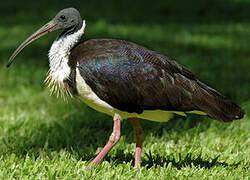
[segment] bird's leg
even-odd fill
[[[109,140],[102,150],[90,164],[87,169],[91,169],[94,164],[95,168],[100,162],[103,158],[112,148],[120,139],[120,125],[121,119],[119,115],[115,115],[114,118],[113,131],[109,138]]]
[[[136,142],[135,160],[134,168],[135,167],[136,169],[139,165],[140,167],[141,160],[141,156],[142,146],[144,134],[142,129],[141,127],[138,119],[134,117],[135,118],[131,118],[132,123],[134,131]]]

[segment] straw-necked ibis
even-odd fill
[[[106,145],[98,155],[91,163],[89,167],[96,166],[102,159],[120,139],[120,124],[122,119],[131,118],[136,138],[135,167],[140,166],[141,154],[141,148],[143,140],[143,132],[141,127],[137,118],[145,119],[153,121],[166,122],[175,114],[186,116],[186,113],[196,113],[206,115],[214,119],[224,122],[229,122],[243,118],[245,113],[239,106],[215,90],[200,81],[187,69],[175,61],[155,51],[150,50],[144,47],[128,41],[111,39],[94,39],[79,43],[78,42],[82,35],[84,34],[85,24],[77,10],[73,8],[68,8],[61,11],[48,23],[33,34],[19,46],[10,58],[7,66],[9,67],[18,53],[27,45],[50,32],[57,30],[63,30],[59,37],[55,40],[49,52],[49,59],[50,69],[46,81],[52,92],[69,95],[80,99],[89,106],[96,110],[107,114],[113,117],[114,122],[113,131]]]

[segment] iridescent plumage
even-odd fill
[[[73,8],[68,8],[61,11],[49,22],[25,40],[15,51],[10,58],[7,67],[9,67],[18,53],[25,47],[32,42],[48,33],[59,29],[63,29],[63,31],[53,44],[49,53],[50,70],[45,81],[51,92],[64,97],[65,94],[79,98],[88,105],[96,110],[107,114],[113,116],[114,124],[113,129],[108,142],[99,154],[90,164],[88,168],[98,165],[102,159],[120,139],[120,124],[122,119],[131,118],[136,139],[135,163],[134,168],[140,166],[141,154],[141,150],[143,139],[143,133],[137,117],[154,121],[166,121],[170,119],[174,113],[179,114],[184,116],[188,113],[206,114],[214,119],[227,122],[243,118],[245,113],[239,106],[215,90],[201,82],[187,69],[175,61],[155,51],[150,50],[134,43],[121,40],[107,39],[95,39],[76,44],[84,32],[85,24],[77,10]]]
[[[93,39],[79,44],[71,50],[69,65],[73,68],[79,69],[81,75],[84,80],[100,99],[106,102],[113,107],[129,113],[141,113],[146,110],[159,110],[180,112],[202,112],[215,119],[227,122],[242,118],[244,113],[240,107],[227,98],[198,80],[190,71],[175,61],[159,53],[138,45],[134,43],[121,40],[107,39]]]

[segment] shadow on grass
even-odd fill
[[[69,152],[79,160],[88,161],[93,160],[96,155],[97,148],[103,147],[106,143],[112,130],[112,119],[109,117],[85,107],[85,111],[88,116],[83,120],[83,114],[77,113],[63,119],[50,122],[50,124],[42,123],[38,126],[28,130],[26,130],[31,132],[24,136],[17,134],[12,135],[15,131],[23,126],[23,122],[19,122],[20,125],[16,124],[14,129],[10,129],[7,137],[3,138],[3,142],[6,146],[4,154],[11,154],[13,153],[20,157],[23,157],[27,154],[34,157],[35,159],[41,156],[46,156],[53,159],[53,151],[59,152],[63,149]],[[166,167],[171,163],[173,167],[180,169],[184,167],[193,166],[203,168],[211,168],[215,166],[219,166],[236,168],[241,163],[231,164],[218,162],[218,156],[210,161],[202,159],[201,154],[197,157],[193,157],[193,154],[188,154],[183,158],[181,158],[181,153],[177,158],[155,154],[150,153],[146,154],[146,158],[142,160],[142,166],[146,166],[148,168],[159,166]],[[205,120],[199,116],[190,116],[190,118],[182,119],[177,118],[166,123],[158,123],[147,121],[141,121],[142,126],[146,136],[153,132],[155,137],[162,136],[164,130],[183,132],[198,125],[202,120],[202,128],[197,128],[197,131],[203,131],[209,126],[211,121]],[[123,150],[116,149],[116,153],[110,153],[103,159],[109,162],[113,162],[117,165],[125,162],[134,164],[134,153],[124,153]],[[122,125],[122,136],[126,136],[126,143],[134,142],[132,126],[130,120],[125,120]],[[79,113],[83,106],[80,104],[77,108]]]
[[[146,166],[148,169],[152,167],[158,167],[156,166],[166,167],[171,164],[171,166],[176,167],[174,168],[180,169],[184,167],[190,167],[194,166],[200,168],[204,168],[208,169],[213,167],[216,166],[228,167],[237,168],[240,164],[240,162],[236,163],[230,164],[223,162],[218,162],[219,155],[210,161],[202,159],[202,153],[201,155],[200,153],[198,157],[192,157],[194,156],[190,153],[186,154],[185,158],[181,158],[181,153],[177,154],[180,156],[177,158],[172,158],[169,156],[164,157],[157,154],[152,154],[151,152],[146,154],[148,160],[142,159],[142,166]],[[134,155],[130,153],[128,154],[124,154],[122,150],[118,151],[115,157],[112,156],[112,157],[108,155],[105,159],[106,161],[111,162],[115,162],[116,165],[120,164],[124,162],[129,163],[132,161],[132,164],[134,164]]]

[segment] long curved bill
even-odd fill
[[[11,57],[10,57],[8,62],[6,66],[9,67],[12,63],[15,57],[28,45],[37,39],[45,35],[50,32],[54,31],[58,29],[57,25],[53,20],[51,21],[38,30],[24,41],[14,52]]]

